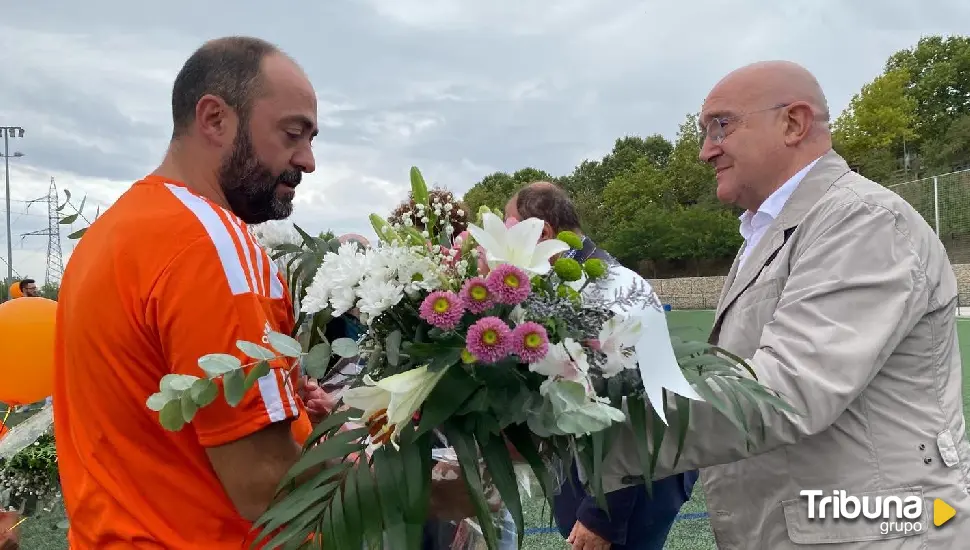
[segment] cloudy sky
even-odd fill
[[[10,149],[26,155],[11,162],[13,263],[17,273],[43,279],[47,238],[21,235],[46,228],[46,204],[25,202],[46,195],[50,180],[95,204],[108,205],[134,181],[151,171],[163,156],[171,130],[169,104],[171,83],[185,58],[206,39],[231,34],[255,35],[275,42],[305,67],[318,93],[321,131],[315,147],[317,170],[300,186],[294,220],[307,229],[370,233],[366,217],[371,212],[387,213],[406,196],[409,166],[418,165],[429,181],[462,193],[487,173],[536,166],[557,175],[566,173],[585,158],[600,158],[620,135],[661,133],[672,139],[685,114],[695,110],[718,77],[745,63],[766,59],[787,59],[802,63],[819,77],[834,113],[841,111],[860,86],[880,73],[889,54],[914,45],[922,35],[970,33],[970,3],[960,0],[815,0],[806,3],[763,0],[653,2],[642,0],[299,0],[285,3],[247,0],[168,0],[161,2],[36,0],[3,3],[0,20],[0,124],[25,127],[25,138],[12,141]],[[66,262],[71,242],[61,239]],[[0,224],[0,243],[5,244],[5,226]]]

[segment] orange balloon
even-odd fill
[[[0,304],[0,390],[0,402],[13,406],[34,403],[44,399],[53,393],[54,333],[56,317],[57,302],[42,297],[25,297]]]
[[[10,299],[18,298],[22,298],[23,296],[22,290],[21,290],[19,281],[16,281],[10,284],[9,291],[9,295]]]

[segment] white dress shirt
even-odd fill
[[[821,157],[819,157],[794,175],[768,197],[761,205],[756,212],[747,211],[740,216],[740,233],[744,239],[745,243],[739,265],[739,269],[743,266],[747,258],[763,236],[770,225],[778,216],[785,204],[800,182]]]

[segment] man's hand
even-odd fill
[[[475,517],[476,513],[474,505],[469,494],[459,466],[442,463],[436,464],[432,473],[431,492],[429,515],[448,521],[460,521],[466,518]],[[496,505],[491,506],[491,512],[496,512],[501,509],[501,501]]]
[[[311,423],[315,425],[327,417],[332,411],[337,401],[329,394],[319,386],[315,380],[309,378],[305,378],[299,389],[299,394],[307,410]]]
[[[566,541],[571,544],[572,550],[610,550],[611,543],[585,527],[580,521],[576,521],[572,530]]]
[[[8,512],[0,511],[0,550],[18,550],[20,547],[19,543],[20,539],[20,531],[19,527],[15,527],[21,519],[20,514],[16,512]]]

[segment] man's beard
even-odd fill
[[[225,159],[219,171],[219,182],[232,212],[248,224],[257,224],[272,220],[281,220],[290,216],[293,209],[292,198],[278,198],[276,191],[278,185],[283,184],[293,188],[300,183],[302,175],[301,170],[286,170],[277,176],[257,158],[248,130],[237,134],[232,153]]]

